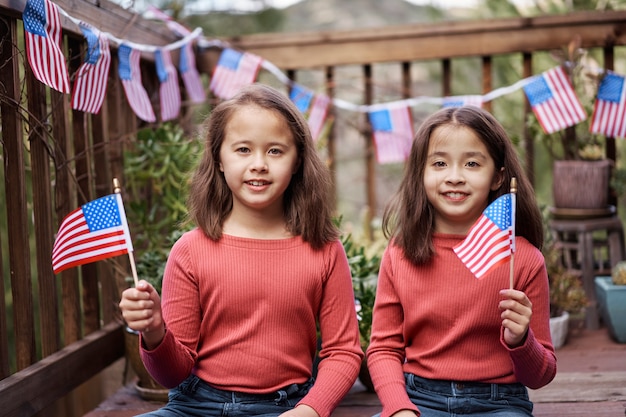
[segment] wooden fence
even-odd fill
[[[47,88],[35,79],[26,61],[21,16],[26,0],[0,0],[0,98],[1,142],[0,199],[0,273],[7,297],[0,297],[0,413],[6,416],[59,415],[53,404],[124,356],[123,332],[116,308],[128,266],[123,257],[67,270],[55,277],[49,257],[60,220],[79,205],[112,192],[112,178],[123,178],[122,150],[133,140],[135,132],[146,125],[137,119],[128,105],[115,69],[117,65],[114,51],[105,103],[99,115],[91,115],[71,110],[68,96]],[[234,48],[253,52],[284,70],[291,80],[312,73],[321,81],[322,92],[332,98],[342,97],[342,70],[349,66],[359,68],[359,101],[364,105],[381,101],[376,92],[376,65],[387,64],[399,72],[400,99],[417,95],[411,68],[425,61],[438,63],[440,95],[454,95],[452,85],[453,63],[469,57],[479,59],[482,77],[479,95],[494,90],[493,61],[501,55],[518,54],[523,78],[533,74],[533,54],[565,46],[578,33],[584,48],[600,48],[604,67],[611,69],[626,40],[626,12],[587,12],[572,15],[396,27],[371,30],[301,34],[266,34],[227,39]],[[170,44],[177,39],[159,24],[149,22],[113,4],[103,1],[78,1],[62,0],[55,2],[73,16],[121,39],[154,46]],[[378,209],[377,169],[371,133],[365,128],[358,147],[363,156],[363,204],[373,212]],[[64,46],[71,74],[79,67],[85,45],[76,25],[63,17]],[[158,109],[158,82],[149,57],[143,57],[143,82],[154,106]],[[219,48],[198,50],[197,64],[206,81],[219,55]],[[335,152],[342,139],[335,131],[329,135],[326,151],[336,179],[342,171]],[[526,161],[532,177],[534,162],[533,140],[527,136],[523,142]],[[185,105],[179,122],[188,124],[190,108]],[[615,160],[615,142],[609,139],[607,155]],[[83,413],[68,405],[63,413],[69,417]]]

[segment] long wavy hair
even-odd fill
[[[510,192],[510,182],[513,177],[517,179],[516,235],[524,237],[537,248],[542,249],[544,236],[541,212],[537,204],[534,191],[512,143],[501,124],[488,111],[472,106],[456,108],[444,108],[434,113],[425,120],[416,133],[399,188],[386,207],[383,216],[383,233],[402,249],[406,258],[416,265],[421,265],[429,262],[435,253],[432,237],[435,229],[435,210],[429,201],[424,186],[424,174],[430,140],[433,133],[439,126],[457,126],[471,129],[483,142],[495,164],[496,169],[504,168],[502,185],[496,190],[489,193],[489,204],[502,195]]]
[[[339,236],[339,231],[332,218],[333,213],[332,182],[329,170],[316,151],[307,122],[301,113],[286,95],[271,87],[260,84],[254,84],[244,88],[234,97],[217,105],[204,124],[205,150],[191,180],[189,197],[187,201],[190,219],[211,239],[218,240],[222,237],[224,221],[232,210],[233,202],[232,194],[219,167],[220,159],[220,150],[224,140],[228,124],[233,114],[244,106],[256,106],[276,113],[284,119],[286,128],[290,130],[297,148],[299,166],[283,196],[283,209],[287,229],[294,235],[299,235],[314,248],[318,249]]]

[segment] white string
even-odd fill
[[[198,27],[192,32],[174,43],[163,46],[141,44],[118,38],[107,32],[101,32],[94,28],[95,32],[104,34],[112,41],[118,45],[124,44],[143,52],[154,52],[160,49],[171,50],[177,49],[197,38],[197,46],[204,49],[213,47],[222,48],[230,48],[230,43],[215,39],[211,40],[201,37],[202,29]],[[397,101],[367,105],[358,105],[341,99],[333,98],[331,103],[337,108],[350,111],[368,113],[373,110],[398,106],[405,106],[412,107],[427,104],[442,105],[445,99],[440,97],[419,96]],[[535,75],[518,81],[512,85],[496,89],[483,95],[479,95],[483,102],[488,102],[516,91],[522,88],[539,75]],[[272,74],[282,83],[287,86],[292,86],[296,83],[288,78],[286,74],[275,65],[267,60],[262,60],[262,67]],[[57,5],[59,12],[77,25],[84,24],[93,27],[71,16]],[[607,71],[601,68],[586,68],[595,75],[599,75]],[[571,65],[571,61],[564,64]]]

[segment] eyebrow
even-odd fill
[[[471,152],[467,152],[463,153],[463,157],[477,157],[486,158],[486,156],[483,152],[477,151],[469,151]],[[439,156],[445,156],[449,155],[449,152],[437,151],[434,152],[428,155],[429,158]]]

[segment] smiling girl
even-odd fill
[[[317,154],[305,119],[285,95],[269,87],[256,84],[244,89],[232,99],[217,105],[207,123],[206,150],[192,179],[189,200],[190,217],[198,227],[183,235],[171,249],[163,279],[162,300],[150,284],[144,281],[124,291],[120,305],[127,326],[141,332],[141,355],[148,370],[162,385],[172,388],[167,406],[144,416],[203,416],[328,417],[356,380],[363,355],[360,347],[350,270],[338,231],[332,220],[331,178],[327,168]],[[316,348],[318,326],[321,337],[320,363],[316,379],[311,378]]]
[[[531,185],[503,128],[488,112],[476,107],[444,108],[425,120],[416,135],[399,189],[384,213],[383,226],[390,243],[382,258],[373,317],[371,340],[367,353],[370,374],[383,407],[382,417],[419,416],[427,417],[462,416],[533,416],[526,386],[535,389],[548,384],[556,374],[556,361],[549,330],[549,289],[544,259],[540,250],[543,243],[542,219]],[[514,270],[515,289],[509,289],[510,271],[507,262],[480,279],[476,278],[454,252],[453,248],[464,240],[470,229],[488,205],[500,196],[509,192],[509,185],[513,177],[517,178],[516,247]]]

